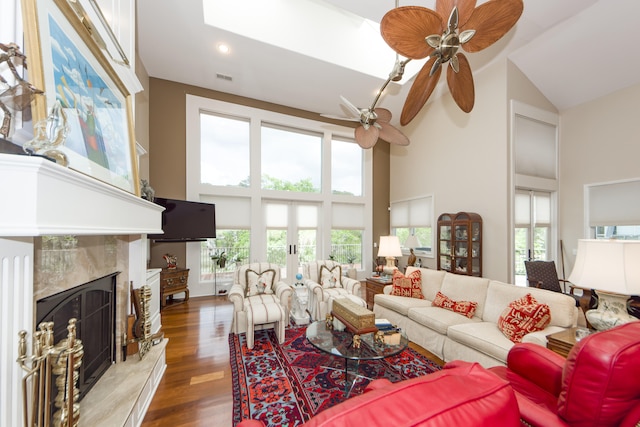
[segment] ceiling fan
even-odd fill
[[[472,110],[475,98],[472,72],[467,58],[459,49],[472,53],[489,47],[503,36],[515,25],[523,11],[523,0],[490,0],[476,8],[476,0],[436,0],[436,11],[418,6],[406,6],[393,9],[386,13],[380,24],[382,36],[389,46],[401,55],[410,59],[429,58],[416,77],[404,105],[400,122],[403,126],[409,123],[423,107],[437,85],[442,69],[442,65],[448,62],[450,66],[447,72],[447,83],[453,98],[460,109],[467,113]]]
[[[340,117],[323,114],[321,116],[340,120],[357,121],[361,124],[355,130],[355,139],[359,146],[365,149],[371,148],[377,143],[378,137],[392,144],[405,146],[410,144],[410,140],[399,130],[389,123],[392,117],[392,113],[387,109],[375,107],[387,85],[392,81],[397,81],[401,80],[403,75],[405,66],[410,60],[409,58],[401,62],[396,54],[396,61],[392,70],[369,108],[360,109],[353,104],[343,96],[340,96],[342,103],[346,108],[351,117]]]

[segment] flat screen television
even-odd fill
[[[155,198],[153,202],[166,208],[162,213],[162,228],[165,234],[151,234],[147,237],[157,242],[177,242],[200,241],[216,237],[215,214],[215,204],[163,198]]]

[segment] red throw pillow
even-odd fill
[[[515,343],[519,343],[526,334],[537,331],[542,330],[548,326],[551,320],[550,309],[548,305],[539,303],[530,293],[523,297],[510,303],[508,307],[503,311],[498,321],[498,327],[508,339]]]
[[[469,318],[472,318],[476,310],[477,306],[477,302],[465,301],[455,301],[438,291],[434,300],[432,303],[432,306],[436,306],[461,314]]]
[[[392,278],[392,288],[391,295],[404,296],[414,298],[424,299],[421,289],[421,270],[416,270],[406,276],[398,270],[394,270]]]

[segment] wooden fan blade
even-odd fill
[[[467,52],[477,52],[490,46],[506,34],[516,23],[520,17],[523,11],[523,0],[490,0],[476,8],[468,21],[461,28],[462,31],[469,29],[476,31],[475,35],[466,43],[460,46]]]
[[[425,40],[426,36],[434,34],[442,34],[445,23],[441,17],[436,13],[426,8],[418,6],[406,6],[392,9],[384,15],[381,21],[380,26],[382,37],[393,50],[405,57],[413,59],[421,59],[429,56],[434,49],[427,44]]]
[[[392,118],[392,113],[388,109],[382,108],[375,108],[374,111],[376,113],[377,117],[377,122],[390,122]]]
[[[443,67],[438,67],[431,76],[430,73],[433,63],[438,59],[434,56],[426,62],[416,77],[414,82],[406,98],[401,117],[400,123],[404,126],[410,122],[417,114],[424,105],[432,93],[437,84]]]
[[[437,0],[435,10],[443,19],[448,20],[454,6],[457,6],[459,15],[458,20],[458,27],[463,26],[470,18],[476,6],[476,0]]]
[[[375,126],[371,126],[367,129],[364,128],[364,126],[358,126],[355,130],[355,138],[358,145],[364,149],[368,149],[373,147],[377,142],[380,133],[379,129]]]
[[[473,109],[475,96],[474,91],[474,85],[472,73],[468,60],[462,53],[457,53],[459,68],[457,73],[450,67],[448,68],[447,75],[447,81],[449,88],[454,100],[461,110],[468,113]]]
[[[384,140],[391,144],[403,146],[406,146],[410,144],[410,141],[406,135],[405,135],[399,130],[393,126],[386,122],[380,123],[381,127],[379,134],[379,137]]]

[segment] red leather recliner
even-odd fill
[[[456,361],[447,364],[443,370],[432,374],[396,383],[392,383],[385,379],[373,380],[367,388],[367,392],[321,412],[303,426],[329,427],[378,426],[390,427],[415,426],[448,427],[452,426],[501,427],[520,426],[520,418],[515,396],[510,386],[505,382],[477,364]],[[264,427],[263,422],[254,420],[246,420],[239,423],[237,427]]]
[[[634,322],[588,336],[574,346],[566,359],[547,349],[538,345],[527,343],[516,344],[509,352],[506,367],[496,367],[489,370],[511,383],[516,395],[522,419],[532,425],[548,427],[559,426],[601,427],[614,426],[636,426],[640,421],[640,322]]]

